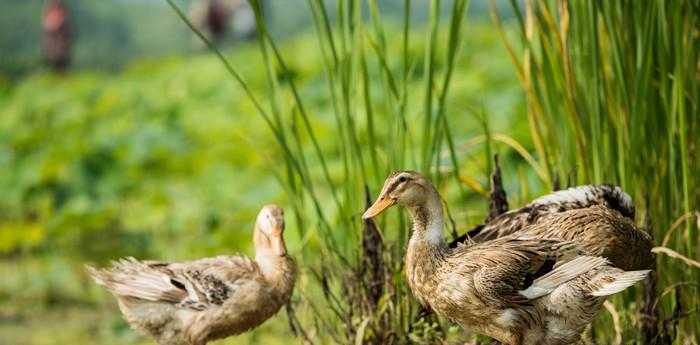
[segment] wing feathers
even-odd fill
[[[98,284],[103,286],[116,295],[138,298],[150,301],[164,301],[174,303],[178,303],[188,296],[187,291],[181,289],[172,283],[170,276],[160,271],[152,269],[147,265],[138,261],[133,258],[127,258],[115,262],[112,269],[98,269],[88,266],[87,269],[89,273]]]
[[[98,284],[103,286],[117,296],[126,296],[149,301],[175,304],[181,307],[198,310],[202,310],[214,305],[222,305],[233,293],[236,287],[234,282],[242,278],[253,279],[259,272],[255,263],[248,258],[235,256],[222,256],[183,263],[172,263],[152,261],[139,261],[133,258],[122,259],[114,262],[112,269],[96,269],[92,267],[86,267],[89,273]]]
[[[617,211],[624,217],[634,220],[635,216],[635,208],[630,196],[619,187],[608,185],[586,185],[567,189],[542,196],[523,207],[502,214],[481,227],[475,228],[473,233],[468,236],[478,243],[513,234],[530,225],[537,223],[540,218],[549,214],[554,214],[577,209],[582,209],[599,205]]]
[[[648,274],[651,270],[640,270],[638,271],[628,271],[616,274],[613,276],[614,280],[610,282],[603,285],[596,290],[591,293],[592,296],[597,296],[599,297],[611,295],[620,292],[633,285],[639,281],[644,279]]]
[[[529,299],[534,299],[549,294],[557,287],[575,278],[580,275],[600,266],[608,263],[607,259],[601,257],[585,256],[580,256],[559,266],[552,271],[534,281],[529,287],[524,290],[519,291],[519,294]]]

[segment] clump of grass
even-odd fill
[[[700,275],[685,259],[696,257],[700,251],[695,211],[700,203],[700,165],[698,156],[700,125],[700,84],[698,59],[700,51],[700,8],[697,3],[682,1],[568,1],[526,0],[523,7],[511,0],[517,19],[520,48],[515,46],[512,39],[504,36],[524,90],[531,133],[538,156],[538,163],[546,173],[544,181],[553,187],[559,178],[572,176],[576,183],[615,183],[630,193],[641,207],[646,218],[655,220],[648,229],[659,243],[677,253],[680,261],[661,254],[658,260],[659,290],[683,281],[697,281]],[[697,287],[685,286],[690,292],[676,302],[668,298],[659,300],[659,313],[671,315],[681,302],[689,310],[697,310],[700,305]],[[680,339],[695,339],[694,330],[700,329],[700,318],[694,311],[672,321]],[[637,320],[651,328],[668,329],[663,318],[650,327],[647,320]],[[622,300],[641,299],[628,293]],[[625,308],[630,303],[618,303],[618,309]],[[670,253],[665,249],[655,249],[656,253]],[[627,324],[626,329],[633,330],[635,325]]]

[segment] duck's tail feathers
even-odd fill
[[[612,295],[622,291],[640,281],[646,278],[651,270],[640,270],[636,271],[626,271],[615,274],[612,276],[613,280],[603,284],[591,293],[592,296],[602,297]]]
[[[600,266],[608,264],[608,260],[602,257],[590,256],[579,256],[579,257],[560,265],[550,272],[539,278],[533,281],[531,285],[524,290],[519,291],[519,294],[529,299],[533,299],[541,297],[550,293],[559,286],[587,272]]]
[[[99,269],[89,266],[85,267],[97,284],[103,286],[115,295],[132,297],[150,301],[155,301],[178,302],[187,296],[186,292],[174,286],[169,276],[151,268],[147,265],[133,258],[125,258],[113,263],[113,268],[109,269]]]

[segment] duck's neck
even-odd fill
[[[287,253],[284,239],[280,236],[268,236],[257,228],[254,235],[254,241],[256,249],[255,259],[261,273],[266,281],[277,291],[282,294],[290,292],[293,286],[296,275],[296,267],[294,261]]]
[[[442,205],[439,196],[436,191],[432,190],[425,203],[408,208],[412,221],[413,231],[408,245],[406,257],[406,271],[409,284],[416,295],[421,299],[421,291],[429,287],[428,281],[434,277],[434,273],[438,270],[444,258],[447,248],[443,238],[443,228],[444,222]]]
[[[435,190],[431,192],[425,203],[408,208],[412,221],[412,226],[413,230],[411,238],[411,242],[422,245],[438,247],[444,246],[443,229],[444,223],[443,210],[439,196]]]
[[[266,281],[281,295],[286,295],[290,294],[296,277],[296,267],[292,258],[285,254],[280,255],[269,250],[262,250],[258,249],[256,252],[256,261],[261,273]]]

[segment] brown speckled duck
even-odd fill
[[[399,204],[408,210],[412,219],[413,231],[408,245],[405,262],[406,279],[413,293],[420,302],[440,315],[478,333],[489,336],[509,345],[558,345],[577,343],[583,329],[595,316],[607,296],[621,291],[648,275],[648,270],[625,271],[612,265],[608,259],[597,255],[586,254],[576,241],[567,241],[557,238],[541,238],[518,231],[482,243],[470,242],[451,248],[445,244],[442,233],[444,221],[440,196],[431,183],[417,172],[402,171],[388,177],[377,200],[364,214],[364,218],[374,217],[392,205]],[[564,223],[556,217],[546,218],[534,223],[544,228],[563,226],[577,227],[579,223]],[[582,220],[590,228],[605,225],[615,218],[591,216]]]
[[[295,283],[296,271],[294,261],[287,253],[283,237],[284,225],[283,209],[272,204],[262,208],[257,218],[254,232],[255,260],[242,256],[221,256],[179,263],[144,261],[128,258],[115,262],[111,269],[96,269],[88,266],[89,272],[97,283],[108,289],[117,299],[121,310],[129,324],[142,334],[153,337],[160,345],[203,345],[210,341],[242,333],[259,325],[272,316],[289,301]]]

